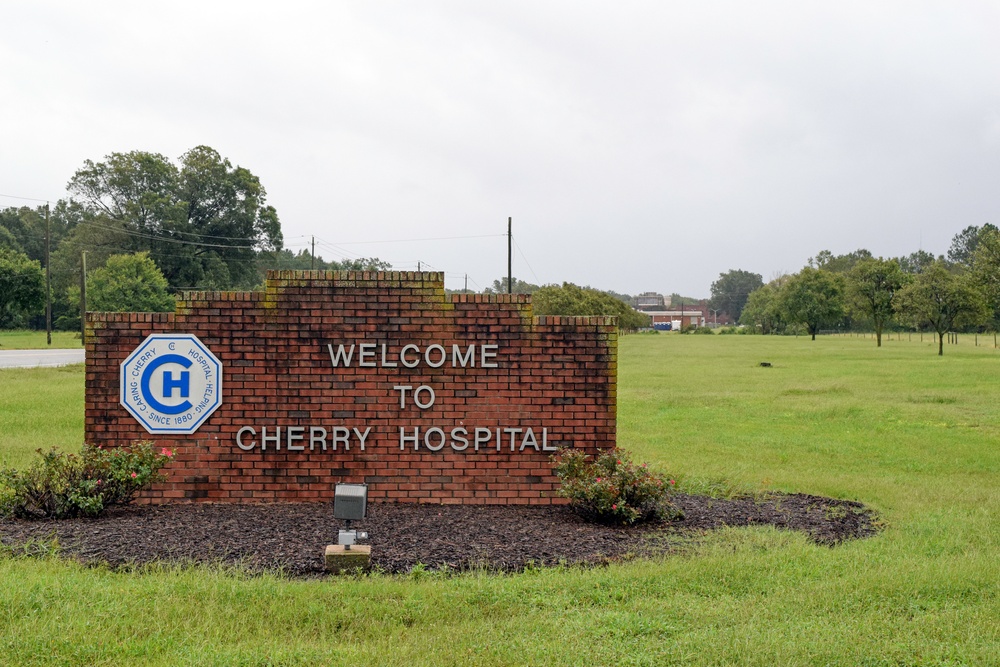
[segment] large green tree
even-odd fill
[[[86,161],[69,182],[69,192],[82,200],[92,214],[117,223],[127,233],[129,251],[147,251],[164,273],[171,287],[250,288],[259,282],[256,259],[260,252],[272,252],[281,249],[282,237],[278,217],[274,208],[266,204],[266,193],[258,178],[247,169],[234,165],[209,146],[199,146],[184,154],[176,166],[163,155],[139,151],[111,154],[101,162]],[[115,227],[96,220],[89,224],[98,227]]]
[[[797,274],[790,277],[780,292],[780,307],[785,319],[790,323],[800,323],[806,327],[813,340],[822,327],[833,325],[845,316],[845,308],[843,279],[840,275],[806,266]]]
[[[900,289],[909,282],[908,275],[904,273],[895,259],[870,258],[858,261],[847,273],[848,299],[849,306],[852,313],[871,322],[875,330],[877,346],[881,347],[883,329],[894,315],[894,303]]]
[[[0,328],[8,328],[25,326],[29,317],[45,307],[45,286],[44,275],[39,261],[30,259],[26,254],[7,248],[0,248]]]
[[[988,311],[982,292],[976,288],[970,274],[957,272],[943,261],[938,260],[914,278],[912,282],[900,291],[896,309],[904,317],[910,318],[916,325],[928,325],[937,333],[939,341],[938,354],[943,356],[943,339],[945,334],[958,326],[979,324],[987,317]]]
[[[619,329],[632,330],[650,326],[650,317],[635,310],[627,304],[605,292],[588,287],[580,287],[571,283],[565,283],[561,286],[555,285],[547,285],[534,292],[532,298],[534,315],[605,316],[618,316]]]
[[[88,272],[87,280],[87,310],[109,312],[166,312],[173,311],[175,307],[174,297],[168,292],[167,280],[146,252],[124,255],[111,255],[103,267]]]
[[[751,293],[763,286],[762,275],[742,270],[731,270],[720,275],[718,280],[712,283],[711,290],[710,308],[727,312],[734,321],[738,321]]]

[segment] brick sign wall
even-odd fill
[[[615,447],[617,331],[613,317],[532,317],[530,297],[523,295],[445,295],[441,273],[293,272],[270,272],[264,292],[187,292],[173,314],[89,313],[87,318],[86,441],[94,445],[117,446],[148,439],[177,453],[166,469],[170,479],[145,495],[148,502],[195,500],[234,502],[330,500],[335,482],[367,482],[372,501],[511,504],[559,502],[549,457],[559,448],[572,447],[590,452]],[[159,425],[184,420],[156,413],[155,406],[189,399],[197,429],[191,434],[158,432]],[[172,335],[193,335],[197,340],[182,351],[174,346]],[[148,381],[155,365],[161,376],[158,400]],[[217,381],[205,357],[215,357],[222,370]],[[169,363],[183,354],[185,366]],[[203,383],[190,391],[192,377]],[[173,356],[161,359],[168,345]]]

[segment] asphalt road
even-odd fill
[[[40,350],[0,350],[0,368],[48,367],[61,366],[73,364],[84,363],[85,359],[85,351],[81,349],[44,349]]]

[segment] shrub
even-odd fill
[[[23,470],[7,468],[0,469],[0,483],[6,488],[0,489],[0,515],[24,518],[67,518],[81,516],[96,516],[110,506],[127,504],[133,501],[140,490],[151,483],[167,479],[160,471],[174,454],[168,449],[155,450],[150,442],[138,443],[128,450],[119,448],[103,449],[86,445],[79,455],[65,453],[53,448],[49,451],[37,450],[40,458]]]
[[[588,461],[589,457],[578,450],[569,450],[561,453],[555,460],[555,473],[563,482],[558,495],[568,498],[573,509],[589,520],[610,524],[630,524],[651,520],[672,520],[683,517],[681,511],[669,501],[674,482],[647,470],[646,464],[635,465],[623,451],[600,452],[595,461]]]

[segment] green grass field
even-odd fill
[[[314,581],[293,581],[199,568],[168,568],[121,574],[55,559],[0,556],[0,663],[60,665],[283,665],[287,664],[464,665],[988,665],[1000,662],[1000,351],[963,340],[938,359],[930,341],[888,341],[878,350],[871,341],[854,338],[640,335],[620,340],[619,444],[677,478],[687,490],[777,489],[860,500],[878,509],[886,525],[880,536],[831,548],[812,545],[802,535],[766,528],[726,530],[707,535],[676,556],[594,569],[554,569],[497,577],[481,573],[449,577],[423,573]],[[82,438],[82,369],[0,371],[0,446],[9,460],[21,460],[36,447],[56,443],[74,447]]]
[[[43,349],[47,348],[58,349],[69,349],[82,347],[80,332],[53,331],[51,335],[52,341],[51,345],[48,344],[46,333],[42,331],[14,330],[0,331],[0,350],[33,349]]]

